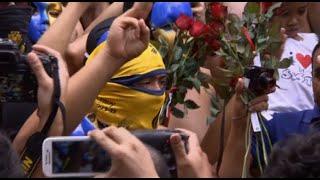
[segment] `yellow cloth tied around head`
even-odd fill
[[[134,79],[146,76],[150,77],[151,76],[165,73],[165,67],[161,56],[155,47],[154,48],[150,43],[146,50],[141,55],[134,59],[127,62],[115,73],[110,82],[107,82],[95,101],[92,108],[97,120],[106,125],[112,125],[124,127],[128,129],[149,129],[156,128],[158,124],[157,116],[165,100],[165,95],[164,91],[155,94],[142,91],[137,88],[119,83],[117,82],[127,82],[128,79]],[[91,61],[96,55],[96,54],[106,46],[106,42],[103,42],[90,54],[87,63]]]

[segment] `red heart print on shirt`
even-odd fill
[[[303,54],[299,53],[297,53],[296,56],[296,58],[305,69],[311,64],[311,56],[309,55],[304,56]]]

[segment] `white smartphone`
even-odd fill
[[[52,137],[48,138],[43,142],[42,151],[42,166],[44,174],[48,177],[90,177],[106,172],[111,165],[111,159],[107,156],[107,152],[100,147],[96,142],[92,140],[87,136],[63,136],[59,137]]]

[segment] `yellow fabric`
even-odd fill
[[[134,59],[129,61],[126,63],[116,72],[112,78],[116,78],[128,76],[141,74],[145,74],[152,71],[160,69],[165,69],[165,66],[163,62],[162,58],[160,54],[155,47],[151,44],[150,43],[148,47],[147,48],[141,55]],[[106,46],[106,45],[105,41],[95,48],[95,49],[90,55],[86,63],[90,62],[97,54],[98,52]]]
[[[132,89],[128,87],[115,83],[108,82],[100,92],[100,93],[95,101],[92,109],[96,117],[102,124],[119,126],[128,128],[129,129],[149,129],[156,128],[158,122],[154,120],[159,112],[165,100],[165,94],[160,96],[152,95]],[[154,71],[154,70],[165,69],[163,61],[158,51],[150,44],[149,44],[148,48],[138,57],[124,64],[115,74],[112,78],[124,77],[133,75],[144,74]],[[91,54],[88,59],[87,63],[91,61],[106,44],[105,42],[99,45]]]

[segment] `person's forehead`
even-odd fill
[[[59,2],[34,2],[34,4],[39,10],[39,8],[42,9],[50,7],[58,7],[63,5]]]

